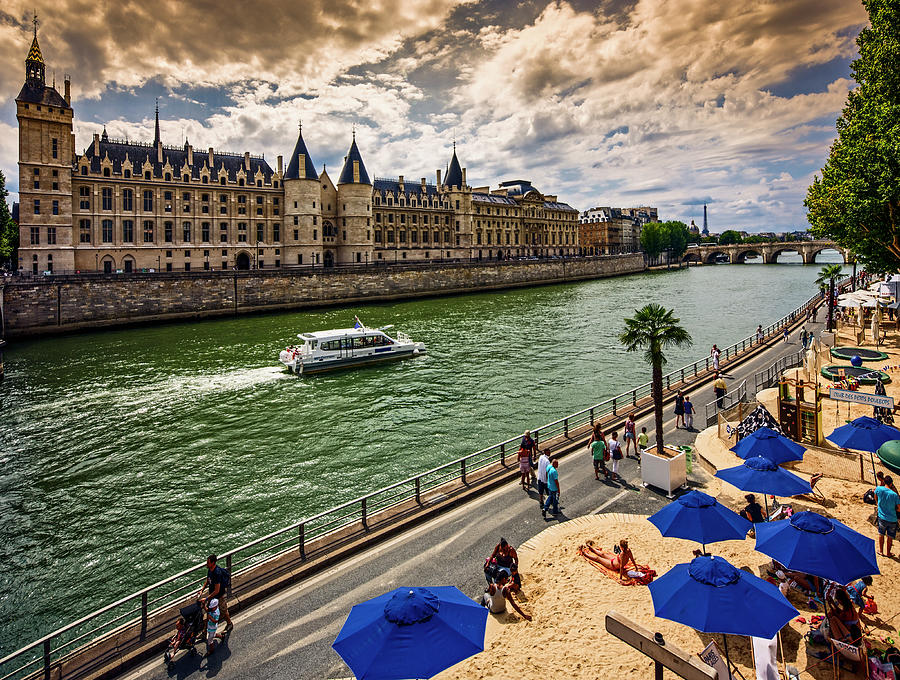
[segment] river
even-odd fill
[[[117,598],[219,552],[351,498],[581,409],[650,379],[641,355],[625,353],[617,340],[625,316],[649,301],[672,307],[694,339],[694,346],[668,352],[671,369],[707,354],[712,342],[724,347],[788,313],[816,292],[817,265],[780,264],[698,267],[577,283],[424,300],[111,330],[15,343],[6,353],[6,378],[0,385],[0,656]],[[302,379],[282,371],[276,355],[298,332],[350,326],[356,313],[370,327],[392,324],[428,346],[425,358]]]

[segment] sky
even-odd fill
[[[156,98],[164,143],[264,155],[274,169],[277,155],[290,155],[302,120],[303,135],[315,164],[335,178],[354,131],[370,176],[435,180],[436,170],[447,166],[454,144],[471,186],[496,188],[502,180],[523,179],[577,208],[656,206],[662,219],[702,222],[704,204],[708,205],[710,230],[784,231],[808,227],[803,204],[806,188],[823,165],[835,135],[835,121],[854,85],[849,68],[867,15],[859,0],[563,0],[330,0],[223,2],[216,0],[56,0],[51,4],[6,0],[0,7],[0,164],[13,200],[18,199],[16,97],[24,80],[24,60],[32,39],[32,11],[36,8],[48,81],[71,75],[77,153],[105,126],[111,137],[152,141]]]

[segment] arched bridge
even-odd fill
[[[742,263],[749,257],[761,257],[766,264],[776,263],[779,255],[786,252],[797,253],[801,256],[804,264],[813,264],[817,255],[824,250],[835,250],[840,252],[845,262],[853,262],[853,254],[829,240],[815,240],[811,241],[780,242],[724,245],[705,244],[689,247],[683,257],[683,261],[688,262],[714,263],[727,259],[728,263]]]

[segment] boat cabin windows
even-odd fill
[[[333,340],[321,343],[320,348],[325,351],[335,351],[352,349],[356,350],[381,346],[386,346],[394,344],[390,338],[381,335],[375,336],[362,336],[351,338],[345,338]]]

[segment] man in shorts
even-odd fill
[[[549,452],[550,454],[550,449],[544,447],[538,460],[537,473],[537,484],[539,495],[539,501],[541,506],[543,506],[545,494],[547,490],[547,469],[550,463]]]
[[[230,585],[230,575],[227,570],[220,566],[217,566],[217,556],[214,554],[210,554],[207,560],[208,575],[206,580],[200,591],[201,595],[204,590],[208,590],[207,600],[216,599],[218,608],[226,621],[225,633],[230,632],[233,628],[233,624],[231,620],[227,606],[227,592]]]
[[[595,479],[599,480],[600,479],[599,475],[602,470],[604,477],[608,477],[609,475],[605,462],[606,458],[606,443],[603,437],[601,437],[592,442],[591,447],[594,471],[595,471]]]
[[[896,536],[898,525],[898,506],[900,506],[900,496],[893,488],[893,481],[891,476],[885,476],[883,485],[876,487],[875,491],[877,502],[877,524],[879,553],[884,556],[893,557],[891,551],[893,540]],[[887,548],[885,553],[884,547],[885,537],[887,535]]]

